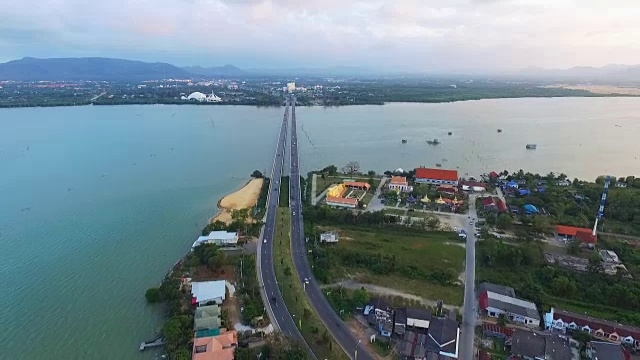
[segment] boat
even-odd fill
[[[433,140],[427,140],[427,143],[430,145],[436,145],[440,144],[439,140],[437,138]]]
[[[436,167],[441,167],[442,165],[443,164],[437,163],[436,162]]]
[[[402,143],[404,144],[408,142],[407,141],[406,139],[402,139]]]
[[[534,151],[537,147],[537,145],[535,144],[527,144],[526,147],[526,149],[534,149]]]
[[[452,134],[452,132],[448,132],[448,135],[451,136]]]
[[[498,128],[497,131],[499,133],[503,132],[502,131],[502,129]]]

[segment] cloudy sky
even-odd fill
[[[580,65],[602,66],[610,63],[640,64],[640,2],[636,0],[272,0],[42,0],[35,2],[0,0],[0,62],[28,56],[45,57],[98,56],[169,62],[179,65],[196,65],[211,66],[231,63],[244,68],[262,68],[360,66],[375,69],[399,69],[424,72],[457,71],[495,71],[525,68],[531,66],[562,68]]]

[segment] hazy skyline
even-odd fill
[[[229,63],[245,68],[357,66],[383,70],[399,69],[419,72],[516,70],[528,67],[565,68],[575,66],[601,66],[613,63],[640,65],[640,5],[636,1],[566,0],[539,1],[531,0],[464,0],[436,1],[405,0],[355,1],[321,0],[276,0],[268,1],[246,0],[147,0],[131,1],[43,0],[35,4],[5,0],[0,0],[0,62],[26,57],[62,57],[97,56],[168,62],[181,66],[188,65],[216,66]]]

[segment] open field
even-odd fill
[[[243,187],[237,191],[224,197],[219,201],[218,206],[220,210],[211,220],[211,222],[218,221],[224,222],[228,224],[232,221],[231,216],[232,210],[237,210],[254,207],[259,197],[263,182],[263,178],[255,178],[251,180]]]
[[[336,246],[323,247],[333,267],[329,270],[331,281],[340,281],[344,278],[354,278],[361,282],[393,288],[433,300],[442,299],[448,304],[457,305],[462,304],[463,287],[455,284],[459,273],[463,271],[465,249],[454,244],[459,241],[456,234],[448,232],[427,232],[398,228],[343,227],[339,229],[340,241]]]
[[[275,227],[274,248],[274,267],[282,295],[288,309],[305,339],[319,359],[347,359],[346,355],[327,331],[308,301],[297,275],[292,258],[290,238],[290,214],[287,208],[279,208]]]

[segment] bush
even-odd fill
[[[146,290],[145,295],[145,297],[148,303],[156,303],[161,301],[161,297],[160,290],[159,288],[154,287]]]

